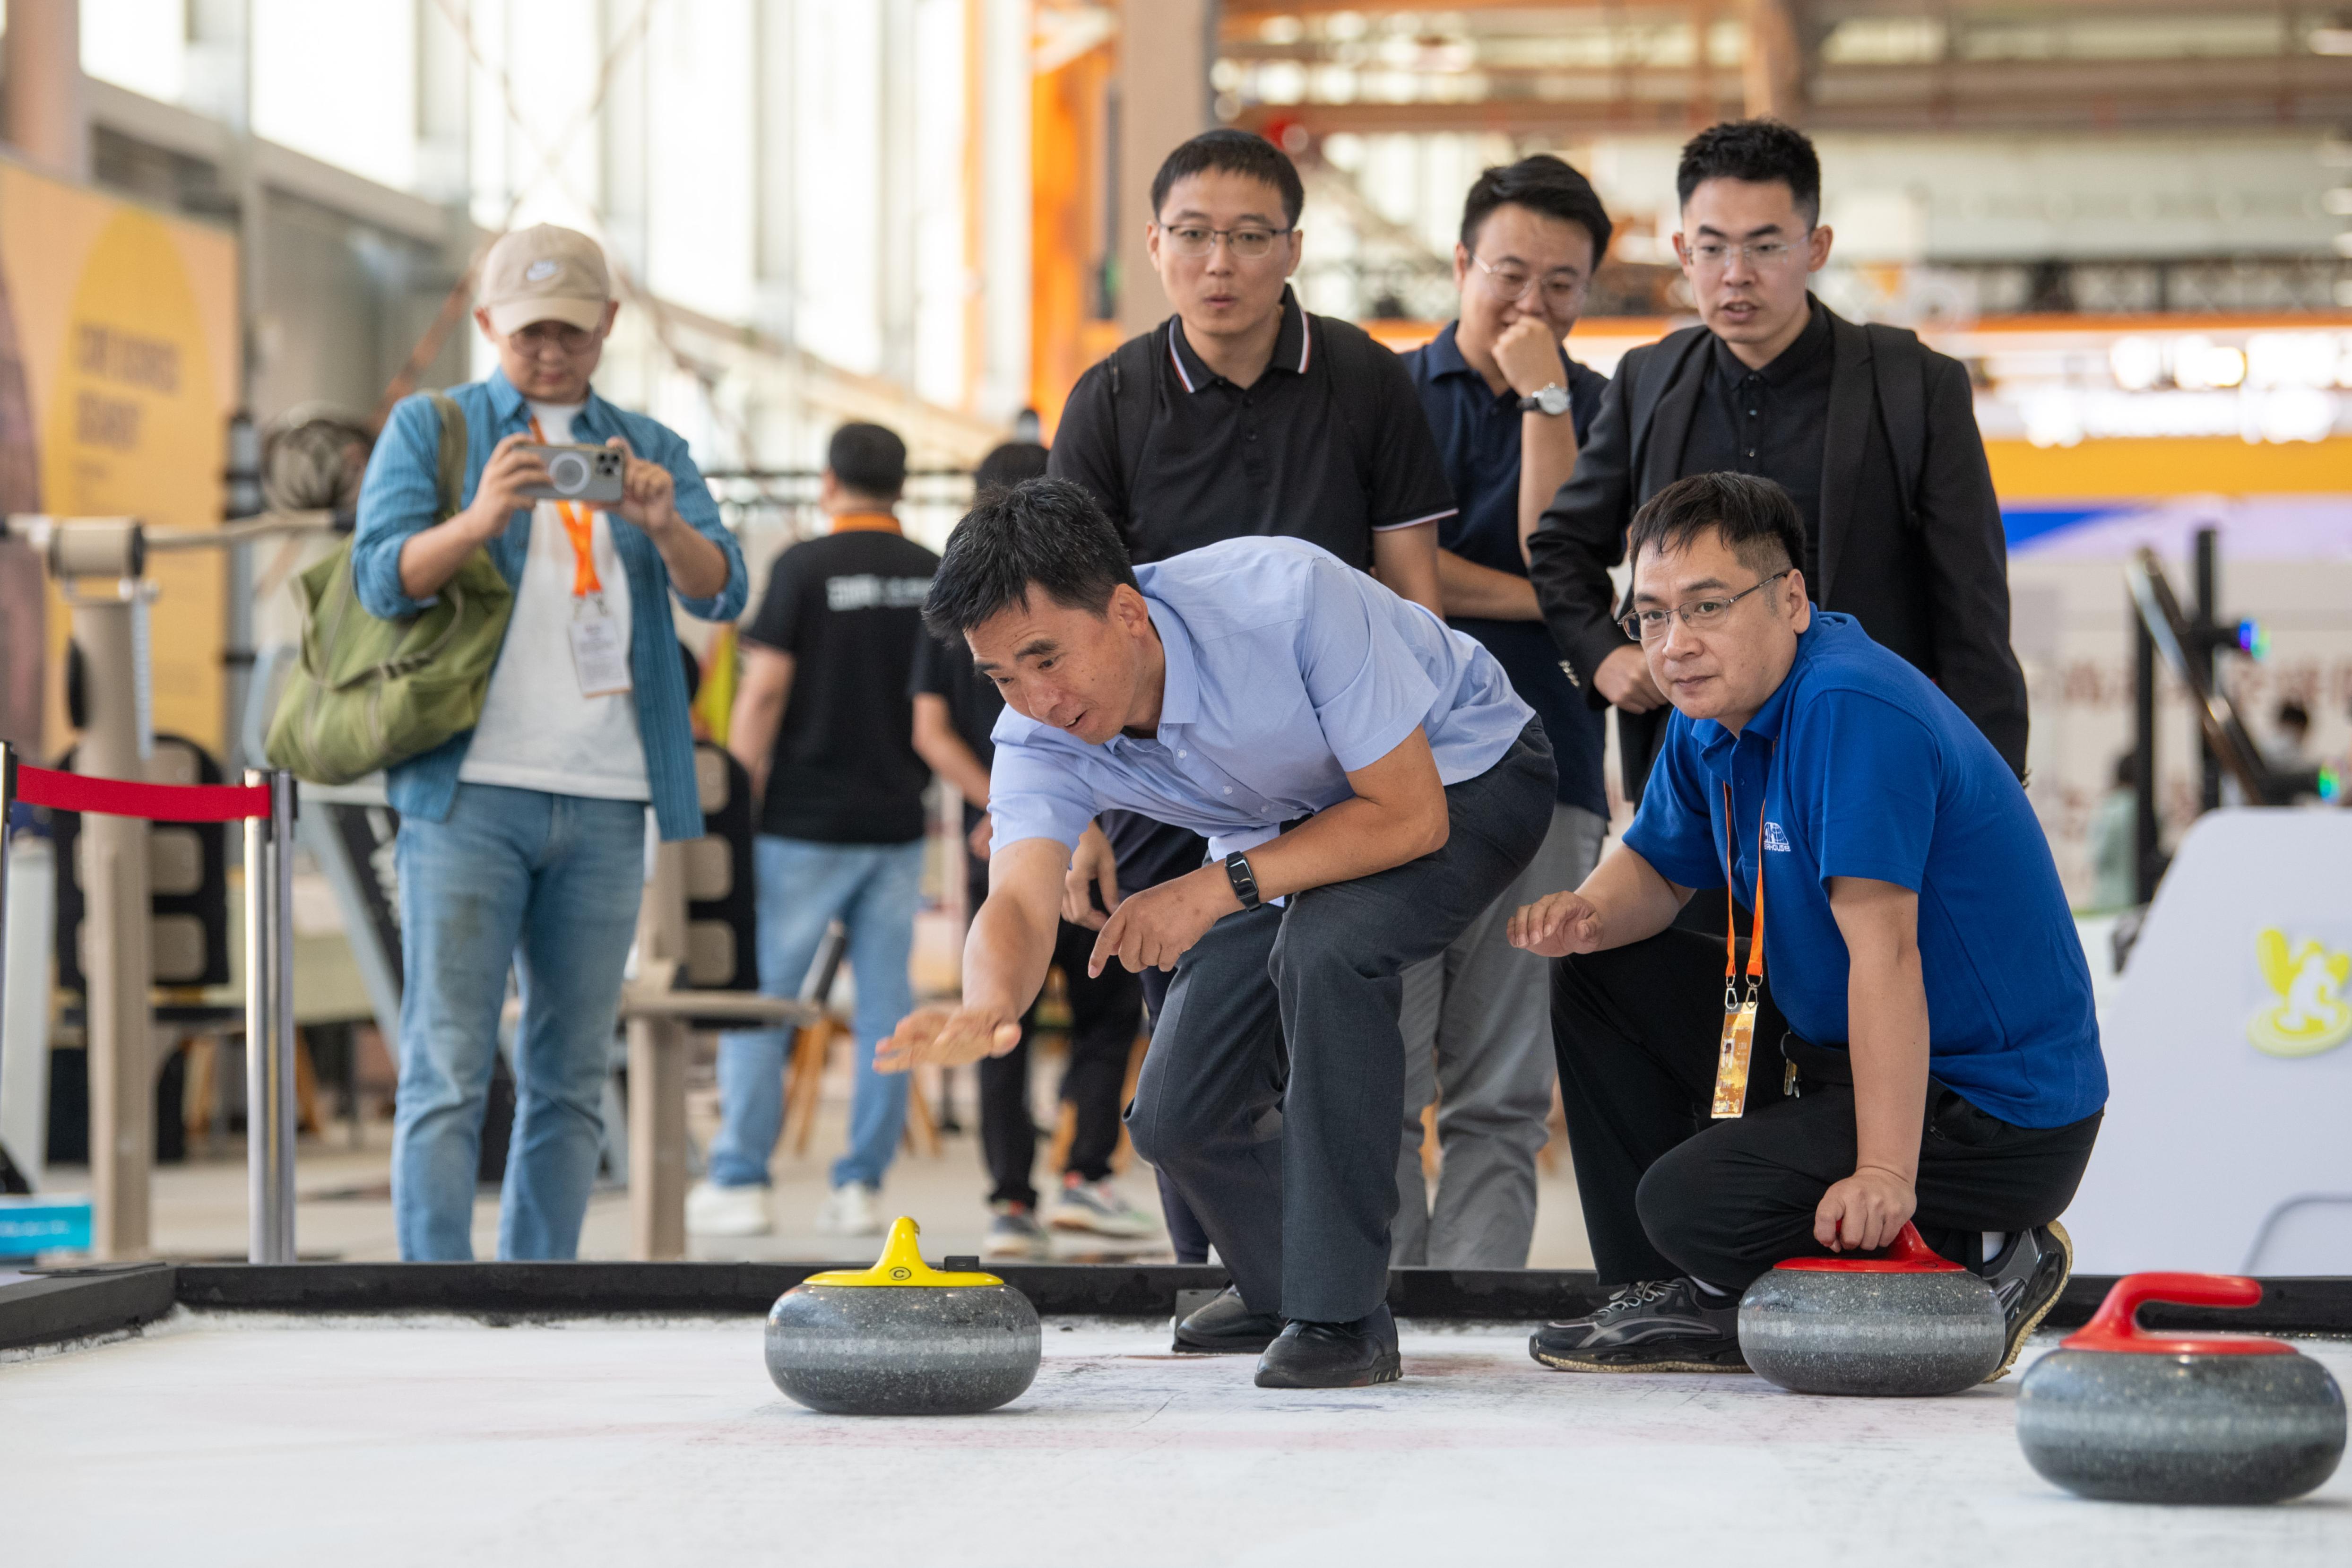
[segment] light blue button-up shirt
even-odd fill
[[[653,805],[662,838],[675,840],[703,835],[682,659],[670,612],[672,582],[655,545],[640,530],[624,525],[611,529],[612,542],[627,576],[631,598],[631,674]],[[371,457],[361,493],[352,552],[354,586],[367,611],[385,619],[415,615],[430,602],[410,598],[401,588],[397,561],[407,537],[436,522],[439,425],[430,398],[415,395],[396,405]],[[724,527],[682,437],[655,420],[614,406],[591,392],[572,426],[575,443],[602,445],[612,435],[625,436],[638,457],[657,464],[672,474],[678,515],[723,551],[730,570],[719,594],[709,598],[677,597],[688,613],[704,620],[731,620],[741,613],[748,593],[747,572],[737,543]],[[492,449],[507,434],[530,433],[529,409],[520,392],[495,369],[488,379],[447,391],[468,421],[468,451],[459,505],[470,503]],[[387,772],[387,799],[402,815],[438,823],[449,814],[472,730]],[[487,549],[509,585],[520,583],[533,512],[522,508]]]
[[[1286,824],[1352,796],[1346,774],[1384,757],[1418,728],[1425,730],[1444,784],[1482,774],[1503,756],[1533,716],[1491,653],[1318,546],[1278,536],[1229,540],[1135,569],[1166,657],[1161,713],[1155,738],[1118,735],[1097,746],[1006,709],[994,726],[990,808],[995,844],[1045,837],[1073,847],[1097,811],[1120,807],[1207,836],[1217,858],[1268,840]]]

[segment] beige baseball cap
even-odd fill
[[[601,325],[611,291],[605,259],[597,243],[584,234],[550,224],[509,232],[495,243],[483,262],[477,301],[488,311],[493,330],[503,336],[542,321],[556,321],[590,331]]]

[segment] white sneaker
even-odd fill
[[[770,1189],[764,1185],[719,1186],[706,1180],[697,1184],[687,1195],[686,1227],[693,1234],[718,1237],[743,1237],[763,1235],[771,1232]]]
[[[824,1234],[846,1237],[876,1236],[883,1233],[884,1226],[875,1190],[854,1181],[834,1189],[817,1213],[816,1228]]]
[[[1115,1238],[1136,1239],[1155,1236],[1159,1228],[1152,1217],[1132,1205],[1108,1177],[1088,1184],[1073,1172],[1066,1173],[1064,1185],[1052,1205],[1047,1223],[1056,1230],[1081,1231]]]

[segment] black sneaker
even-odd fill
[[[2071,1274],[2074,1249],[2067,1231],[2054,1221],[2050,1224],[2013,1234],[2000,1253],[1984,1265],[1979,1273],[1992,1287],[2007,1321],[2007,1348],[2000,1367],[1984,1381],[1989,1383],[2008,1375],[2028,1339],[2057,1302]]]
[[[1656,1372],[1745,1373],[1749,1370],[1738,1347],[1737,1330],[1738,1298],[1724,1296],[1711,1305],[1688,1279],[1640,1282],[1620,1289],[1604,1307],[1586,1317],[1546,1324],[1530,1337],[1532,1359],[1553,1369],[1573,1372]]]
[[[1232,1286],[1176,1323],[1172,1350],[1189,1353],[1261,1353],[1283,1331],[1284,1321],[1278,1314],[1252,1312],[1235,1288]]]
[[[1385,1303],[1365,1318],[1348,1323],[1291,1321],[1261,1356],[1255,1381],[1261,1388],[1304,1389],[1358,1387],[1399,1381],[1401,1367],[1396,1328]]]

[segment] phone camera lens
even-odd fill
[[[551,459],[548,467],[551,487],[567,494],[583,490],[590,480],[590,467],[583,458],[575,453],[559,453]]]

